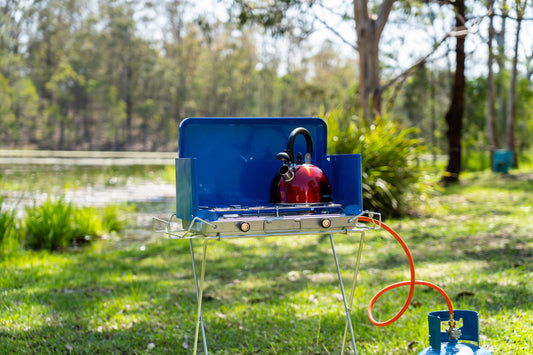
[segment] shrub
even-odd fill
[[[72,220],[74,233],[71,242],[82,243],[87,242],[91,240],[95,237],[103,235],[104,230],[102,221],[99,216],[97,210],[91,207],[84,207],[86,208],[72,209]]]
[[[136,207],[135,204],[123,204],[121,205],[109,205],[104,208],[102,212],[102,224],[105,231],[110,232],[114,231],[118,232],[124,229],[127,223],[127,217],[123,217],[134,212]]]
[[[3,201],[0,196],[0,259],[6,258],[19,252],[21,248],[20,241],[20,234],[17,228],[14,213],[13,211],[5,211],[3,208]]]
[[[31,248],[36,249],[56,250],[67,246],[72,238],[73,232],[71,220],[72,206],[61,199],[54,202],[50,198],[40,206],[27,207],[25,223],[26,245]]]
[[[40,206],[27,207],[25,225],[26,245],[31,248],[36,249],[56,250],[61,249],[73,244],[89,242],[93,238],[102,235],[103,231],[103,226],[98,214],[94,208],[75,208],[70,204],[61,199],[54,201],[50,198]]]
[[[399,124],[383,117],[377,117],[372,123],[368,124],[354,116],[346,115],[341,107],[322,115],[328,125],[328,151],[333,154],[345,154],[360,153],[362,157],[362,170],[363,202],[364,208],[389,215],[396,215],[406,212],[413,197],[419,197],[426,192],[427,186],[422,181],[423,175],[416,162],[419,157],[425,150],[420,140],[414,137],[417,130],[414,128],[402,129]]]

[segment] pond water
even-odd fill
[[[137,223],[143,225],[151,223],[151,216],[169,216],[175,209],[175,185],[168,176],[173,176],[173,166],[123,166],[119,167],[105,166],[98,167],[92,166],[84,166],[0,165],[0,196],[3,200],[1,209],[15,210],[18,217],[24,216],[26,206],[38,205],[49,199],[63,199],[77,206],[90,207],[103,207],[107,205],[128,204],[135,204]]]

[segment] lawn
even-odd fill
[[[192,354],[196,316],[196,300],[187,241],[166,239],[154,234],[139,239],[134,228],[120,234],[100,239],[85,248],[52,253],[29,251],[0,264],[0,354],[132,354],[151,353]],[[533,202],[533,170],[522,170],[505,177],[488,172],[465,174],[460,185],[451,187],[422,204],[416,217],[383,220],[404,238],[414,257],[418,279],[436,283],[450,295],[456,309],[476,310],[480,313],[481,345],[496,354],[533,354]],[[204,296],[204,316],[210,354],[339,354],[344,328],[343,306],[328,238],[321,236],[299,236],[210,242]],[[412,304],[403,317],[391,326],[380,328],[373,326],[366,317],[366,308],[373,295],[387,284],[409,279],[407,260],[401,248],[384,230],[367,232],[352,315],[358,351],[363,354],[416,354],[428,345],[427,312],[447,309],[444,300],[436,291],[417,286]],[[335,238],[345,285],[350,285],[359,235],[340,235]],[[390,319],[401,307],[408,292],[407,288],[393,290],[380,298],[374,309],[374,316],[381,320]],[[201,252],[201,241],[194,241],[198,262]]]

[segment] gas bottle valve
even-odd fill
[[[456,323],[455,322],[453,318],[448,322],[449,326],[449,328],[445,330],[448,334],[450,338],[450,339],[455,340],[459,339],[461,337],[462,333],[460,329],[455,328]]]

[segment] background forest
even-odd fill
[[[177,147],[177,128],[180,121],[189,116],[299,116],[316,115],[342,106],[346,115],[357,114],[359,88],[356,56],[331,37],[311,35],[326,27],[334,34],[342,35],[324,22],[318,15],[306,14],[315,26],[309,28],[285,21],[284,35],[249,22],[243,25],[230,15],[215,15],[213,7],[231,9],[232,4],[249,5],[242,1],[220,3],[213,1],[202,4],[180,0],[170,0],[158,2],[117,0],[109,1],[49,0],[19,1],[5,0],[1,2],[0,63],[0,145],[5,148],[23,148],[77,150],[120,150],[175,151]],[[494,65],[496,132],[500,147],[504,148],[513,56],[518,58],[516,88],[516,147],[520,153],[530,148],[529,137],[533,128],[532,48],[526,47],[530,42],[519,41],[519,56],[514,53],[510,39],[514,38],[518,16],[528,23],[526,0],[513,2],[502,1],[494,4],[494,11],[487,12],[487,4],[476,0],[467,4],[471,44],[467,56],[463,145],[468,168],[488,168],[488,151],[495,146],[487,141],[487,63],[481,52],[486,53],[488,15],[493,14],[495,27]],[[431,4],[396,2],[385,31],[380,58],[383,81],[397,79],[383,93],[383,114],[407,127],[419,127],[419,137],[436,149],[435,153],[446,154],[446,144],[444,115],[449,104],[454,67],[453,58],[453,36],[430,57],[402,75],[402,69],[416,62],[416,48],[424,46],[405,37],[408,30],[432,32],[437,23],[453,23],[453,9]],[[524,26],[522,38],[531,38],[530,27]],[[437,40],[427,45],[436,47]]]

